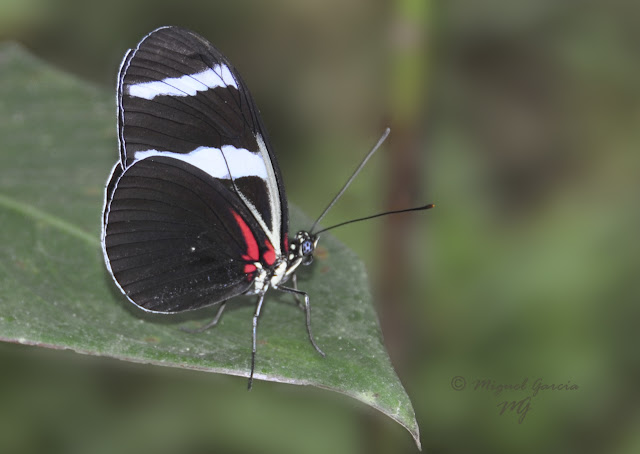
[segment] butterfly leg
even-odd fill
[[[316,343],[312,334],[311,327],[310,308],[309,297],[307,293],[298,289],[281,286],[276,287],[278,290],[297,295],[297,297],[303,297],[305,302],[306,324],[310,342],[311,342],[315,349],[324,357],[325,353],[320,349]]]
[[[205,325],[195,329],[180,328],[184,331],[190,333],[199,333],[204,331],[217,325],[220,319],[225,307],[227,301],[223,301],[220,306],[213,320]]]
[[[260,294],[255,313],[253,317],[252,332],[252,348],[251,365],[251,369],[248,384],[248,390],[251,390],[255,366],[256,347],[257,333],[257,326],[258,320],[261,310],[265,295],[264,292]]]
[[[294,297],[296,301],[298,308],[302,310],[306,310],[302,303],[300,296],[298,293],[294,293]],[[292,277],[293,287],[294,290],[298,291],[297,280],[297,275],[294,273]]]

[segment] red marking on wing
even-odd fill
[[[284,237],[284,249],[285,253],[287,253],[289,249],[289,242],[288,237],[286,234]]]
[[[268,250],[263,254],[263,258],[266,263],[270,266],[274,263],[275,263],[276,257],[275,251],[273,245],[267,240],[265,240],[265,246],[266,246]]]
[[[246,264],[244,267],[244,273],[249,274],[255,272],[257,268],[256,267],[254,264]]]
[[[241,216],[236,212],[232,209],[232,213],[235,219],[237,224],[240,228],[242,234],[244,238],[247,248],[246,254],[242,256],[243,259],[249,261],[254,261],[254,262],[259,260],[259,254],[258,245],[256,240],[251,230],[247,224]]]

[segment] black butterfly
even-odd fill
[[[239,74],[226,58],[204,38],[186,29],[175,27],[160,27],[144,37],[136,48],[127,52],[119,70],[117,93],[120,160],[114,166],[106,187],[102,239],[105,263],[116,284],[130,301],[148,312],[175,313],[221,304],[216,317],[203,330],[217,323],[228,299],[240,295],[258,295],[253,321],[251,369],[248,383],[251,388],[255,365],[257,323],[266,292],[270,288],[293,294],[299,303],[303,300],[309,339],[316,350],[324,357],[311,332],[309,296],[297,289],[295,271],[299,266],[311,263],[320,232],[349,223],[393,213],[427,209],[433,205],[388,212],[344,222],[313,233],[315,228],[388,135],[388,129],[309,230],[299,232],[289,240],[287,201],[279,168],[254,101]],[[293,287],[282,285],[291,278]]]
[[[309,337],[316,350],[324,356],[311,334],[309,296],[297,289],[294,272],[302,264],[310,264],[318,239],[317,235],[302,231],[289,241],[287,201],[280,171],[256,106],[243,80],[227,59],[205,39],[194,32],[179,27],[160,27],[144,37],[136,48],[126,53],[119,72],[117,92],[120,160],[114,166],[106,187],[102,240],[105,263],[116,284],[132,303],[149,312],[176,313],[221,303],[220,309],[210,326],[217,322],[227,300],[238,295],[259,295],[253,322],[253,345],[249,383],[250,389],[255,366],[256,328],[265,294],[271,287],[303,299]],[[293,275],[293,288],[282,285]]]

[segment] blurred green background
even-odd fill
[[[157,25],[183,25],[204,35],[232,60],[254,93],[278,155],[290,200],[313,218],[321,210],[385,127],[392,126],[392,137],[329,216],[324,225],[381,210],[432,202],[438,207],[430,212],[386,218],[336,230],[335,234],[365,259],[379,303],[378,312],[392,359],[415,407],[426,453],[505,452],[640,453],[640,356],[638,352],[640,241],[640,171],[640,3],[625,1],[439,1],[291,0],[265,1],[0,0],[0,40],[15,40],[53,64],[113,91],[120,58]],[[415,444],[400,426],[360,404],[318,390],[259,382],[247,393],[245,379],[131,364],[3,343],[0,347],[0,452],[126,453],[137,452],[173,453],[240,452],[292,453],[415,452]],[[494,385],[520,383],[527,378],[527,390],[497,393],[474,389],[477,380],[491,380]],[[534,380],[579,386],[574,390],[543,390],[529,400]],[[524,403],[518,408],[501,411],[503,401]]]

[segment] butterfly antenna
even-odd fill
[[[390,128],[386,128],[386,129],[374,147],[369,152],[362,161],[350,177],[342,188],[328,205],[322,213],[317,219],[312,226],[309,232],[312,233],[321,220],[322,220],[327,213],[335,204],[338,200],[343,194],[355,178],[365,165],[370,158],[378,149],[386,139],[390,132]],[[355,221],[349,221],[354,223]]]
[[[430,209],[436,206],[433,204],[428,204],[423,206],[397,210],[388,211],[372,215],[343,222],[323,229],[315,233],[315,235],[319,235],[321,233],[338,227],[357,222],[375,218],[388,215],[416,211],[420,211]]]

